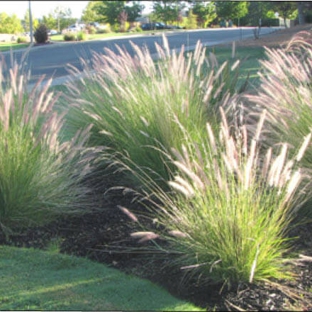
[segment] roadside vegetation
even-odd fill
[[[309,36],[302,35],[292,41],[287,49],[237,49],[234,55],[229,47],[205,49],[199,42],[193,52],[170,53],[167,39],[163,37],[163,48],[157,45],[158,59],[153,59],[148,50],[134,45],[135,57],[120,49],[118,54],[107,49],[104,55],[94,54],[93,68],[84,63],[86,76],[61,87],[62,93],[58,93],[47,85],[41,90],[38,85],[28,94],[25,77],[16,65],[5,78],[1,94],[0,117],[2,121],[0,136],[2,159],[0,186],[0,214],[1,228],[8,235],[37,223],[46,222],[62,214],[80,214],[90,210],[90,199],[94,193],[107,194],[105,177],[107,172],[114,172],[115,188],[134,193],[134,200],[144,204],[143,211],[132,210],[128,207],[118,207],[141,229],[130,234],[138,243],[151,242],[155,252],[161,251],[173,256],[169,265],[182,269],[189,278],[196,277],[199,283],[222,284],[229,287],[242,283],[260,283],[293,278],[292,264],[298,256],[291,252],[296,239],[288,236],[290,229],[312,217],[306,208],[302,214],[302,206],[311,199],[310,155],[311,151],[310,62],[312,50]],[[58,255],[54,260],[44,261],[36,281],[64,263],[75,263],[79,260]],[[49,306],[42,305],[42,297],[29,306],[29,298],[15,307],[16,297],[8,294],[3,297],[9,308],[55,308],[54,303]],[[16,257],[25,252],[31,261],[35,261],[39,251],[12,250],[4,247],[1,259],[5,262],[11,252]],[[151,302],[133,307],[113,302],[110,309],[152,309]],[[121,286],[112,280],[114,292]],[[171,309],[171,302],[159,309]],[[82,308],[71,304],[62,308]],[[176,302],[173,309],[183,309]],[[252,67],[252,81],[248,73]],[[48,258],[52,255],[41,254]]]

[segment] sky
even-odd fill
[[[32,13],[34,18],[40,18],[44,15],[48,15],[51,12],[58,6],[62,6],[66,8],[70,8],[72,12],[72,17],[77,18],[81,18],[82,12],[86,7],[89,1],[30,1]],[[29,7],[29,1],[26,0],[22,1],[4,1],[0,0],[0,13],[4,12],[9,15],[16,14],[18,18],[23,19],[27,10]],[[147,8],[151,6],[151,2],[147,1],[141,1]]]

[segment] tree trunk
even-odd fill
[[[297,6],[298,14],[299,25],[304,25],[305,23],[304,8],[304,6],[302,2],[297,2]]]

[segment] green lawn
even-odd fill
[[[19,49],[26,48],[30,45],[28,43],[24,44],[25,43],[16,43],[6,42],[4,43],[0,43],[0,52],[9,51],[11,49],[16,50],[14,49]]]
[[[113,37],[128,36],[139,34],[139,35],[143,33],[142,32],[132,33],[117,33],[111,32],[113,33],[101,34],[93,34],[87,35],[87,40],[92,40],[109,38]],[[63,41],[64,41],[63,36],[64,35],[54,35],[49,38],[53,41],[58,41],[56,42]]]
[[[249,76],[249,80],[252,85],[257,86],[259,82],[259,78],[257,74],[260,68],[259,60],[265,59],[265,49],[262,47],[240,47],[236,48],[234,58],[232,58],[232,45],[226,46],[207,47],[207,53],[212,52],[216,54],[218,62],[221,64],[225,61],[229,61],[230,65],[233,65],[238,58],[241,62],[239,80],[241,83]]]
[[[173,297],[164,290],[154,285],[149,281],[136,278],[101,264],[82,258],[73,257],[51,252],[46,252],[38,250],[0,246],[0,310],[112,310],[123,310],[192,311],[198,311],[203,310],[189,303],[184,302]]]

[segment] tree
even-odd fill
[[[284,1],[282,2],[272,2],[273,8],[274,8],[276,12],[278,12],[280,16],[284,19],[284,23],[285,27],[287,27],[286,20],[287,18],[291,18],[294,13],[297,9],[297,4],[296,2],[292,2]]]
[[[100,21],[102,21],[111,25],[114,25],[118,23],[118,17],[120,13],[124,10],[125,5],[127,1],[102,1],[100,5],[97,8],[97,12],[99,16]]]
[[[57,29],[57,21],[54,17],[52,13],[49,13],[48,16],[43,16],[42,19],[42,23],[46,25],[48,29]]]
[[[196,2],[192,9],[193,13],[197,16],[197,22],[199,26],[203,28],[204,27],[215,19],[217,15],[215,10],[215,6],[213,2]]]
[[[218,17],[228,19],[239,19],[245,16],[248,12],[248,7],[249,3],[245,1],[215,1],[216,12]]]
[[[77,20],[76,18],[68,17],[64,18],[66,17],[60,19],[60,29],[64,29],[68,27],[69,25],[74,24],[78,21]]]
[[[197,27],[197,16],[195,14],[194,15],[192,10],[191,9],[188,13],[188,15],[186,24],[186,28],[189,29],[196,29]]]
[[[60,23],[61,19],[64,19],[66,17],[71,17],[71,15],[72,13],[70,8],[66,8],[61,6],[57,6],[54,10],[54,16],[57,20],[57,24],[58,32],[60,32],[61,27]]]
[[[126,30],[126,24],[128,17],[128,15],[126,11],[124,9],[118,16],[118,21],[120,24],[120,30],[121,32],[125,32]]]
[[[100,18],[98,12],[98,7],[102,6],[101,5],[101,2],[97,1],[90,1],[84,10],[83,9],[81,20],[85,23],[87,24],[91,22],[99,22],[100,20]]]
[[[145,6],[136,1],[134,1],[131,6],[126,5],[124,8],[125,12],[126,12],[128,17],[127,19],[129,22],[133,22],[139,17],[142,15],[142,11],[144,10]]]
[[[298,3],[297,1],[297,6],[298,14],[299,24],[302,25],[307,22],[310,23],[311,21],[312,7],[312,3],[307,1],[308,2],[303,1],[299,1]],[[309,20],[305,20],[309,17],[310,17]]]
[[[253,26],[257,25],[261,26],[262,24],[262,20],[269,19],[275,19],[275,12],[273,9],[273,7],[270,2],[262,1],[250,1],[248,8],[248,12],[244,18],[244,25],[253,25]]]
[[[298,17],[299,25],[303,25],[305,22],[304,6],[304,3],[301,1],[300,1],[298,2],[297,3]]]
[[[182,10],[186,8],[186,3],[183,1],[174,0],[173,4],[175,12],[174,16],[174,20],[178,25],[183,21]]]
[[[154,11],[153,11],[149,13],[147,17],[148,17],[148,19],[151,23],[156,22],[158,18],[155,13]]]
[[[166,23],[176,21],[178,21],[179,15],[179,7],[180,6],[184,4],[182,2],[179,6],[179,3],[178,1],[162,0],[164,1],[160,1],[154,2],[153,9],[153,11],[156,17],[160,20]]]
[[[20,19],[14,14],[10,16],[3,12],[4,13],[0,13],[0,33],[13,34],[17,34],[23,32],[23,28]]]

